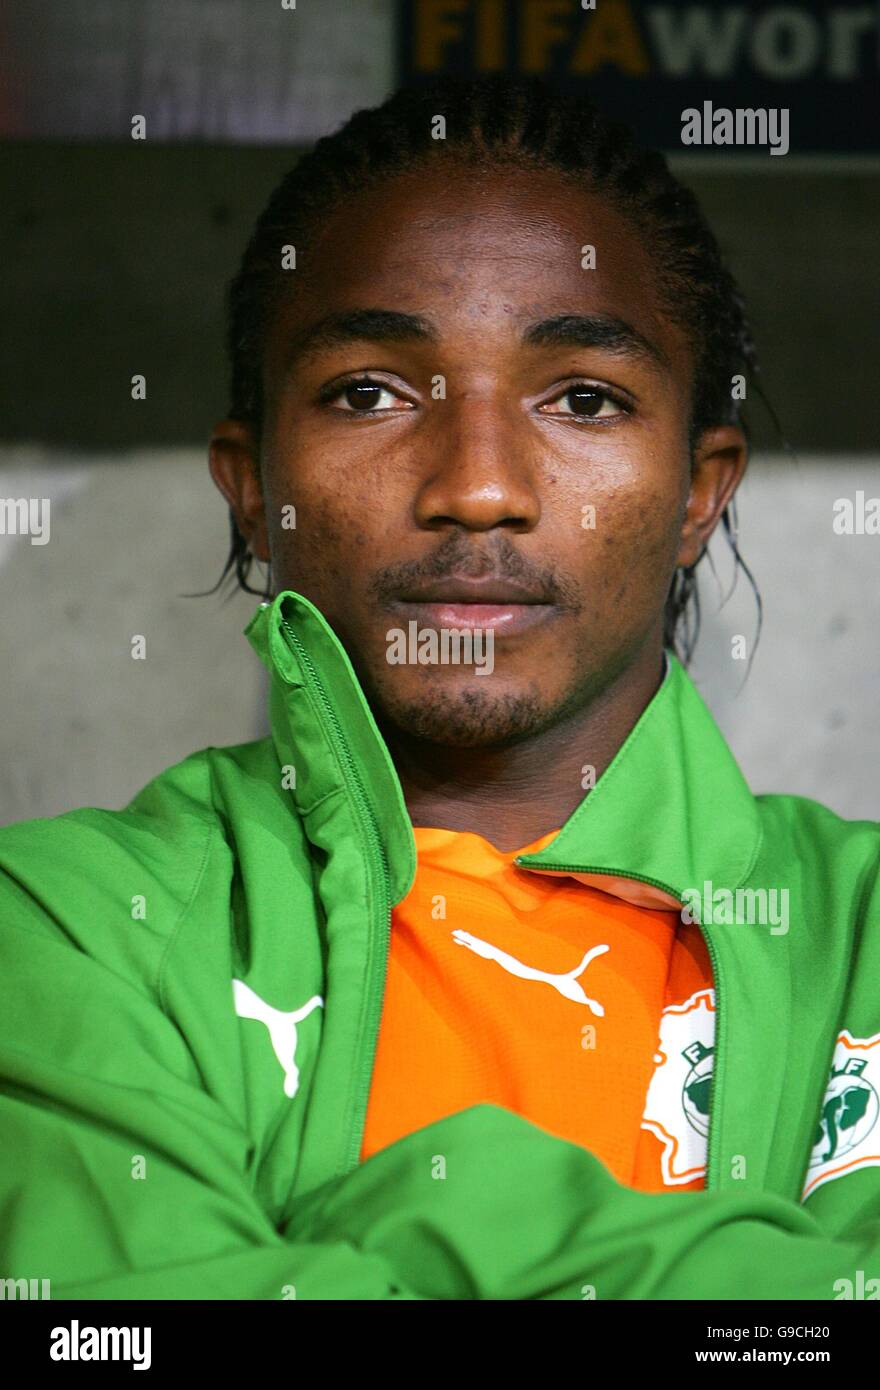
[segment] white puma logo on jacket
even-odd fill
[[[283,1011],[273,1008],[241,980],[233,979],[233,992],[235,1011],[239,1017],[260,1021],[267,1028],[274,1052],[284,1072],[284,1093],[291,1098],[296,1094],[299,1082],[299,1069],[295,1060],[297,1041],[297,1025],[317,1007],[323,1007],[323,998],[315,995],[297,1010]]]

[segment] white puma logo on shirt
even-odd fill
[[[323,1007],[324,1000],[317,995],[308,1000],[300,1009],[286,1012],[273,1008],[241,980],[233,979],[233,993],[235,1012],[239,1017],[260,1021],[267,1028],[274,1052],[284,1072],[284,1093],[291,1098],[296,1094],[299,1082],[299,1071],[295,1059],[297,1043],[297,1024],[310,1014],[316,1007]]]
[[[457,944],[465,945],[475,953],[485,958],[494,960],[510,973],[521,978],[546,982],[571,1001],[585,1005],[598,1017],[604,1017],[604,1007],[588,997],[576,979],[592,960],[610,949],[607,944],[598,945],[587,951],[579,965],[571,971],[559,974],[548,972],[526,965],[505,951],[458,928],[451,933]]]

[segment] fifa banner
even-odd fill
[[[787,154],[876,154],[880,149],[880,102],[878,98],[879,4],[803,0],[799,3],[653,3],[636,0],[399,0],[397,15],[397,65],[400,81],[424,82],[439,74],[505,72],[539,75],[560,90],[588,91],[607,112],[634,125],[643,141],[674,154],[777,157]]]

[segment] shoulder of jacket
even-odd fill
[[[216,779],[238,781],[265,775],[268,739],[222,749],[204,748],[157,774],[121,811],[86,806],[54,817],[29,820],[0,829],[0,893],[7,905],[19,904],[18,922],[46,914],[61,921],[88,908],[89,917],[121,912],[132,897],[153,897],[153,919],[171,924],[193,898],[210,856],[223,858],[232,873],[232,854],[227,841],[222,802],[216,795]]]
[[[755,797],[762,824],[762,856],[765,866],[792,866],[806,885],[822,885],[838,899],[860,904],[859,913],[866,912],[873,919],[880,910],[880,822],[866,819],[847,819],[814,799],[795,795],[763,794]]]
[[[863,842],[867,848],[880,846],[880,820],[846,818],[813,798],[794,794],[764,793],[754,796],[763,822],[782,831],[787,827],[792,834],[807,834],[818,840]]]

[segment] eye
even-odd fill
[[[411,408],[409,404],[403,400],[387,386],[376,380],[364,377],[333,385],[321,393],[321,401],[347,413],[369,414]]]
[[[542,413],[562,415],[580,419],[608,418],[628,413],[628,409],[623,401],[604,388],[591,383],[577,383],[567,388],[562,395],[541,407]]]

